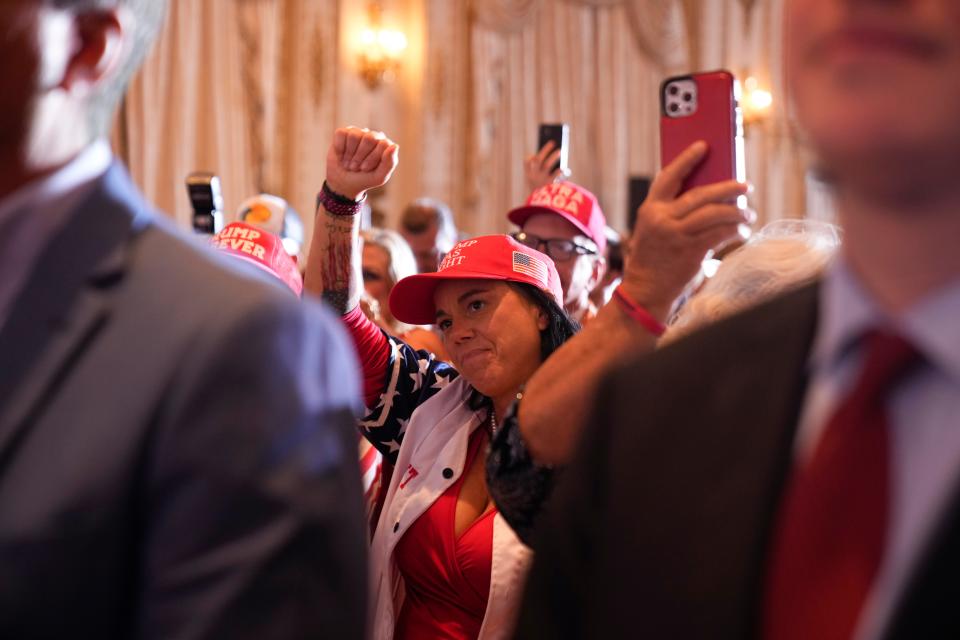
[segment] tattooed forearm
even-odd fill
[[[325,290],[322,294],[322,299],[326,301],[336,312],[342,315],[351,310],[356,305],[350,305],[349,301],[350,299],[349,291],[345,290]]]
[[[323,298],[339,313],[345,313],[353,308],[359,300],[359,291],[353,287],[353,257],[356,241],[353,235],[353,217],[346,218],[325,213],[324,220],[316,220],[320,224],[325,225],[327,232],[327,243],[322,272],[324,287]]]
[[[359,302],[362,284],[360,265],[359,238],[359,216],[342,216],[331,214],[321,206],[317,212],[311,249],[307,262],[305,288],[313,294],[320,295],[340,314],[346,313],[356,307]]]

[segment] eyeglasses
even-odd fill
[[[567,261],[578,255],[596,255],[598,252],[595,245],[590,241],[582,242],[561,238],[542,238],[521,231],[511,235],[515,240],[528,247],[541,251],[556,261]]]

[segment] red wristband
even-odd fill
[[[622,291],[622,287],[618,286],[614,291],[613,296],[621,307],[628,315],[642,326],[653,335],[658,337],[662,336],[666,329],[665,325],[658,320],[645,309],[630,298]]]
[[[324,180],[322,188],[317,197],[317,209],[321,206],[330,214],[338,216],[351,216],[360,212],[366,196],[357,201],[332,191]]]

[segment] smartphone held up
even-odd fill
[[[551,172],[555,172],[559,169],[566,173],[569,171],[569,125],[565,123],[557,123],[553,124],[545,123],[539,125],[539,136],[538,149],[543,149],[546,144],[551,141],[554,143],[553,150],[560,150],[560,155],[556,164],[551,168]]]
[[[708,151],[704,160],[685,181],[683,190],[729,180],[746,181],[745,171],[742,114],[739,104],[740,91],[738,82],[730,72],[721,70],[668,78],[661,85],[660,99],[661,111],[660,132],[662,165],[666,166],[693,143],[701,140],[707,143]]]
[[[704,141],[708,148],[703,160],[688,176],[682,185],[681,192],[697,187],[732,180],[746,182],[743,119],[740,103],[740,85],[730,71],[719,70],[669,78],[662,83],[660,94],[661,118],[660,129],[662,166],[666,166],[695,142]],[[742,224],[738,230],[740,237],[715,248],[707,255],[707,263],[717,255],[723,255],[748,240],[752,232],[748,226]],[[747,195],[742,195],[736,198],[736,205],[741,209],[747,209]]]
[[[192,226],[196,233],[211,236],[219,232],[223,226],[223,200],[219,178],[214,174],[206,172],[193,172],[187,176],[186,181],[187,190],[193,211]]]

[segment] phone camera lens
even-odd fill
[[[675,113],[679,111],[679,105],[675,103],[671,103],[669,106],[669,110],[671,113]]]
[[[672,96],[676,96],[679,92],[679,88],[675,85],[671,85],[668,89],[668,94]]]
[[[690,102],[693,98],[692,93],[689,92],[685,92],[682,97],[685,102]]]

